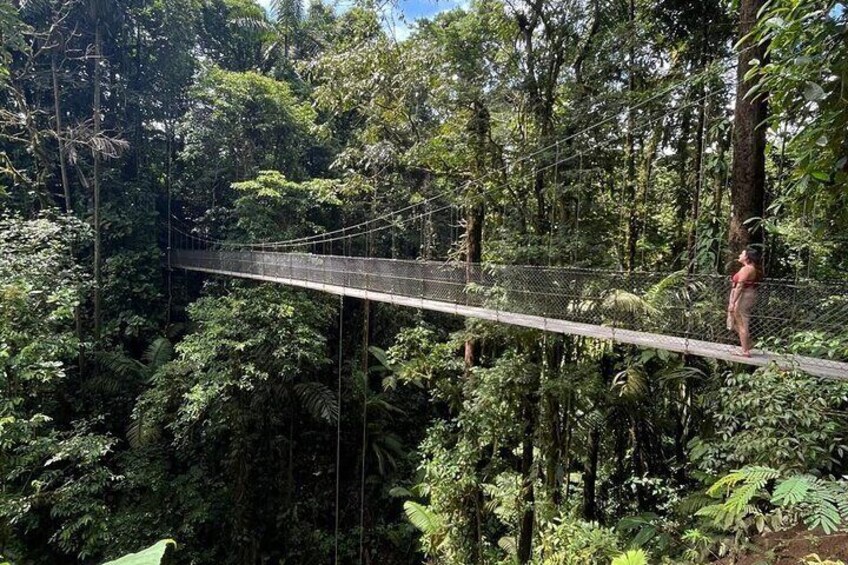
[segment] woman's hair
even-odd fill
[[[754,267],[757,274],[758,281],[762,279],[764,275],[762,264],[762,250],[757,247],[751,246],[750,245],[745,248],[747,258],[751,263]]]

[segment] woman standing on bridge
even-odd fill
[[[757,294],[757,286],[764,276],[761,264],[762,252],[755,247],[749,246],[739,254],[738,260],[743,266],[731,279],[733,284],[730,294],[727,312],[727,328],[734,331],[738,334],[741,344],[743,356],[750,357],[751,341],[749,329],[751,312],[755,303]]]

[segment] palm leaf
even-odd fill
[[[106,370],[113,375],[125,379],[139,378],[145,369],[144,365],[140,362],[119,351],[101,351],[96,353],[95,359],[99,366]]]
[[[648,565],[648,557],[644,550],[637,549],[635,550],[630,550],[614,558],[611,565]]]
[[[176,547],[176,542],[170,539],[166,539],[158,542],[152,546],[140,552],[127,555],[116,560],[105,563],[102,565],[160,565],[169,547]]]
[[[308,413],[315,418],[329,422],[335,422],[338,416],[338,402],[334,394],[328,387],[321,383],[313,382],[300,383],[294,386],[294,391],[297,398]]]
[[[498,541],[498,546],[508,555],[512,557],[517,556],[517,547],[515,538],[511,536],[501,537]]]
[[[429,535],[435,534],[440,528],[440,522],[435,513],[431,511],[428,507],[413,501],[406,501],[404,504],[404,509],[407,519],[419,530],[423,533]]]
[[[604,300],[603,304],[605,309],[612,312],[633,314],[646,313],[655,313],[656,309],[647,301],[643,298],[633,293],[619,289],[615,289],[608,294]]]
[[[159,337],[152,342],[145,351],[142,358],[147,365],[148,369],[151,373],[172,359],[173,353],[173,347],[171,341],[164,337]]]

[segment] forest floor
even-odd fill
[[[714,562],[718,565],[797,565],[804,563],[803,558],[815,554],[822,560],[841,561],[848,563],[848,532],[844,532],[827,535],[822,532],[811,532],[803,528],[797,528],[786,531],[766,534],[753,539],[753,547],[734,561],[730,556]]]

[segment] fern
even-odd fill
[[[644,550],[638,549],[636,550],[630,550],[614,558],[611,565],[648,565],[648,557]]]
[[[173,355],[173,346],[170,340],[165,337],[159,337],[150,344],[142,356],[143,361],[147,364],[148,372],[153,372],[172,359]]]
[[[498,541],[498,545],[505,553],[511,557],[515,557],[517,554],[517,546],[515,538],[511,536],[501,537]]]
[[[779,480],[770,495],[764,490],[769,482],[779,478],[779,472],[771,468],[753,466],[734,471],[719,480],[708,489],[707,494],[714,497],[725,497],[724,501],[701,509],[695,515],[711,519],[715,525],[728,529],[748,516],[755,516],[758,529],[762,529],[764,516],[753,503],[758,499],[765,499],[775,507],[774,516],[780,518],[780,510],[793,510],[809,529],[821,528],[826,534],[831,534],[848,522],[848,485],[843,481],[828,481],[809,475],[799,475]]]
[[[771,502],[779,506],[786,507],[792,507],[805,500],[812,486],[808,476],[796,476],[780,482],[776,487],[772,495]]]
[[[407,519],[419,530],[426,535],[433,536],[440,530],[441,524],[435,513],[426,506],[412,501],[406,501],[404,504],[404,509]]]
[[[294,386],[294,393],[308,413],[315,418],[329,422],[334,422],[338,416],[338,402],[333,392],[326,386],[321,383],[313,382],[300,383]]]
[[[757,466],[750,466],[732,472],[718,480],[708,489],[707,494],[714,497],[727,496],[726,500],[720,503],[707,506],[698,511],[696,515],[711,519],[715,525],[724,529],[729,529],[735,524],[750,515],[758,513],[752,502],[755,498],[762,497],[768,494],[764,490],[768,482],[779,477],[779,471],[767,467]]]
[[[603,308],[615,317],[623,315],[655,315],[659,312],[654,306],[640,296],[624,290],[617,289],[609,293],[603,301]]]

